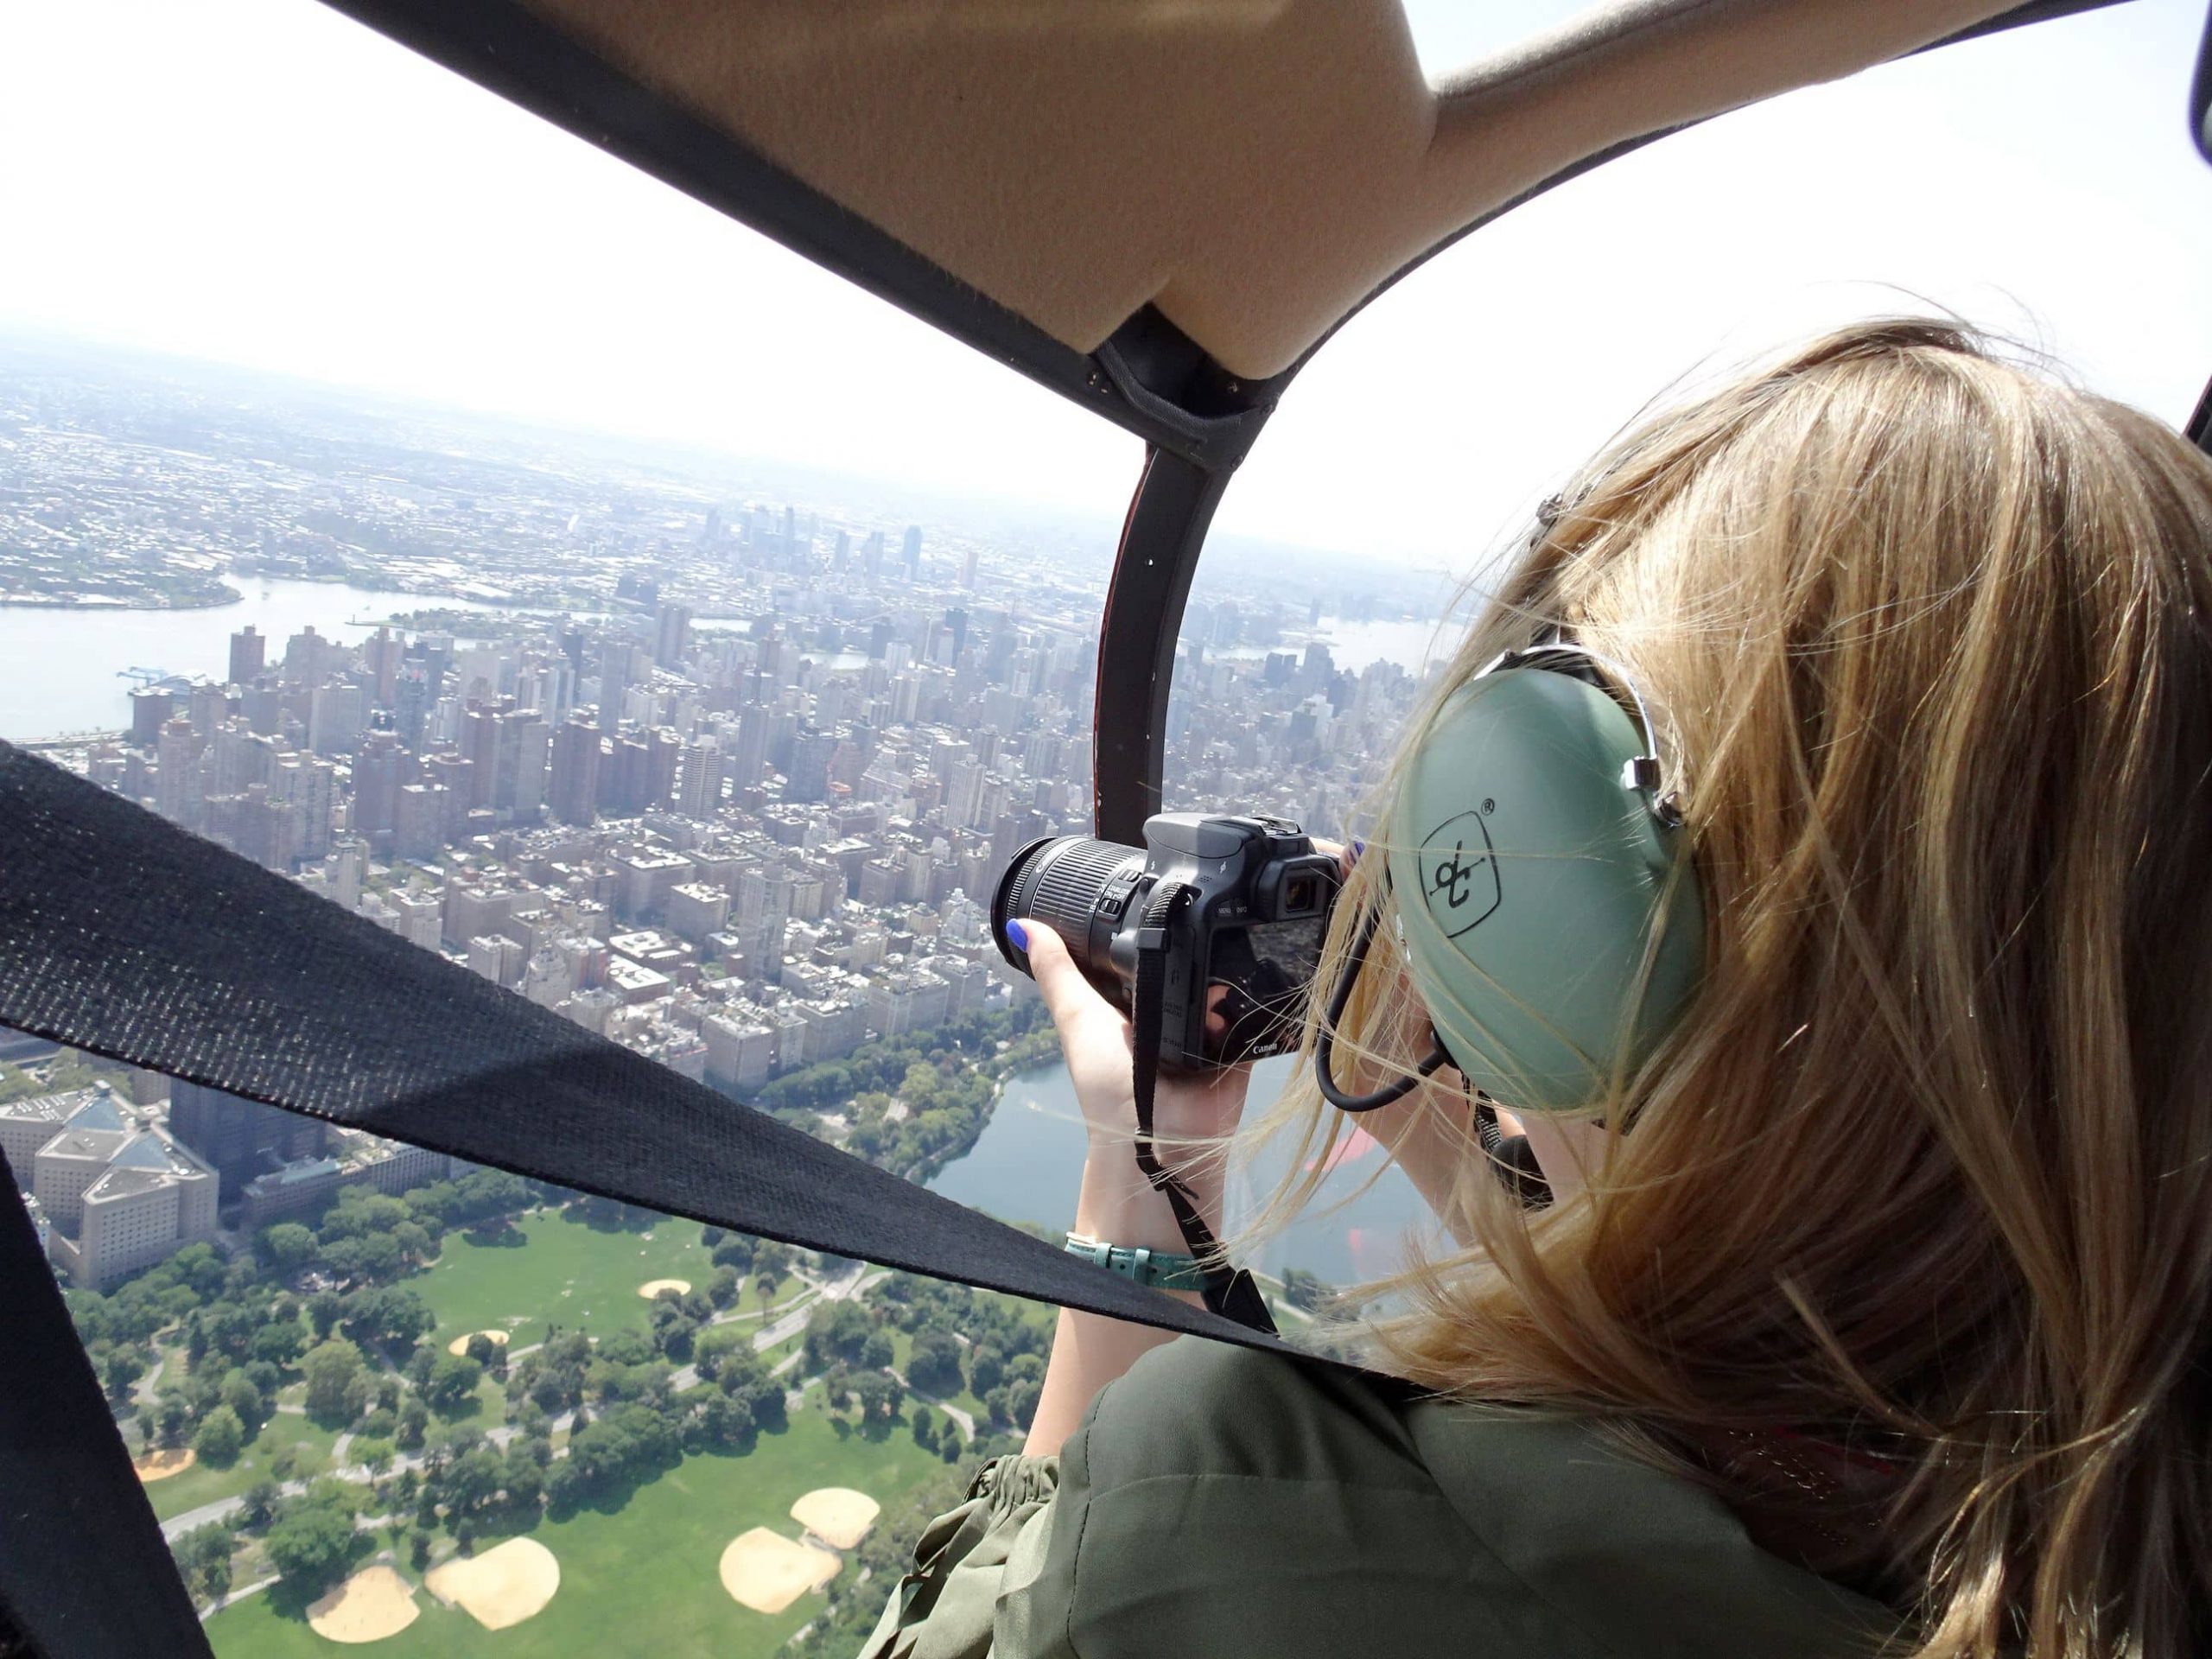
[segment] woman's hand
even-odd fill
[[[1129,1022],[1084,978],[1055,932],[1042,923],[1010,922],[1009,936],[1028,956],[1033,975],[1053,1019],[1089,1135],[1089,1150],[1076,1203],[1073,1231],[1119,1246],[1181,1253],[1189,1249],[1164,1196],[1154,1189],[1135,1160],[1134,1034]],[[1055,1453],[1079,1422],[1098,1389],[1122,1374],[1144,1351],[1168,1339],[1165,1332],[1064,1308],[1058,1315],[1052,1349],[1025,1449],[1032,1455]],[[1159,1077],[1154,1096],[1155,1146],[1162,1163],[1179,1175],[1217,1236],[1220,1226],[1223,1157],[1210,1143],[1233,1130],[1241,1114],[1248,1078],[1242,1066],[1198,1077],[1170,1074]]]
[[[1054,1022],[1090,1138],[1091,1161],[1107,1160],[1135,1173],[1134,1033],[1129,1021],[1083,977],[1058,935],[1042,923],[1017,923],[1039,987]],[[1220,1158],[1214,1144],[1234,1130],[1242,1114],[1249,1068],[1238,1066],[1199,1075],[1161,1073],[1157,1079],[1154,1105],[1154,1142],[1161,1162],[1185,1177],[1204,1203],[1218,1196]]]

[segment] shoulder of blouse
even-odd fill
[[[1869,1649],[1894,1630],[1887,1612],[1759,1549],[1710,1491],[1614,1451],[1588,1422],[1430,1398],[1323,1364],[1187,1338],[1154,1351],[1103,1393],[1060,1458],[1058,1497],[1012,1551],[998,1603],[996,1658],[1260,1652],[1282,1656],[1470,1649],[1491,1659],[1712,1653],[1800,1659]]]

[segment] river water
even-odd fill
[[[1058,1063],[1010,1077],[981,1139],[970,1153],[950,1164],[931,1185],[935,1191],[1005,1219],[1063,1230],[1070,1225],[1086,1146],[1084,1131],[1065,1068]],[[1273,1274],[1294,1266],[1339,1285],[1382,1275],[1398,1264],[1407,1232],[1428,1215],[1411,1185],[1370,1142],[1367,1151],[1340,1162],[1308,1211],[1255,1254],[1249,1264]],[[1269,1190],[1287,1166],[1279,1156],[1271,1166],[1233,1172],[1230,1196],[1231,1225]],[[1292,1062],[1280,1058],[1256,1065],[1247,1116],[1253,1117],[1283,1086]]]
[[[177,610],[0,606],[0,738],[29,742],[82,731],[124,729],[130,725],[129,681],[120,671],[133,667],[219,680],[227,673],[229,637],[250,624],[270,639],[267,655],[275,661],[290,636],[310,624],[326,637],[358,640],[390,616],[423,609],[497,613],[508,607],[484,602],[370,590],[338,583],[233,576],[244,596],[231,606]],[[1336,666],[1355,671],[1376,660],[1393,660],[1416,672],[1427,658],[1456,645],[1459,632],[1421,621],[1350,622],[1325,620],[1316,635],[1329,641]],[[694,624],[702,632],[744,626],[725,618]],[[844,654],[830,660],[831,668],[857,668],[865,658]]]
[[[228,673],[229,635],[250,624],[270,639],[266,656],[274,662],[290,636],[310,624],[324,637],[354,640],[371,633],[380,619],[422,609],[496,613],[505,607],[474,601],[369,590],[337,583],[233,576],[245,597],[232,605],[197,609],[65,608],[0,605],[0,738],[25,742],[82,731],[128,728],[131,682],[119,672],[131,667],[219,680]]]
[[[1325,618],[1313,630],[1288,630],[1281,644],[1269,647],[1241,647],[1209,653],[1234,659],[1257,659],[1273,650],[1301,652],[1310,639],[1327,645],[1332,664],[1337,670],[1357,673],[1376,661],[1394,662],[1417,675],[1428,663],[1447,658],[1466,636],[1465,620],[1396,620],[1356,622]]]

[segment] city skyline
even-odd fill
[[[887,477],[1119,516],[1138,469],[1135,441],[728,220],[306,0],[214,0],[187,9],[103,0],[10,20],[19,50],[0,55],[0,138],[43,162],[0,177],[0,210],[46,229],[38,257],[0,271],[0,319],[86,336],[646,439],[809,463],[863,459]],[[2184,0],[2133,3],[1947,50],[1732,114],[1614,163],[1527,206],[1422,268],[1314,359],[1224,500],[1221,531],[1471,575],[1556,480],[1661,389],[1697,367],[1866,310],[1948,305],[2050,350],[2097,386],[2178,421],[2212,364],[2212,327],[2191,296],[2212,256],[2212,174],[2192,152],[2181,119],[2199,10]],[[1541,1],[1503,10],[1416,3],[1411,22],[1432,74],[1567,9]]]
[[[497,435],[461,445],[438,423],[241,400],[235,389],[35,361],[0,380],[0,588],[22,602],[1,615],[46,626],[165,603],[223,631],[226,651],[191,674],[95,655],[115,717],[105,732],[40,745],[48,756],[505,987],[698,1077],[741,1088],[1003,1002],[1009,994],[983,906],[1013,852],[1039,835],[1088,830],[1096,633],[1108,572],[1105,546],[984,515],[967,524],[869,503],[735,493],[683,473]],[[1315,631],[1324,617],[1402,616],[1389,578],[1325,569],[1318,586],[1203,583],[1190,603],[1167,733],[1170,803],[1275,812],[1338,834],[1415,696],[1416,675],[1386,659],[1341,670]],[[234,626],[219,596],[283,581],[302,604],[289,632]],[[390,620],[375,626],[353,616],[360,589],[375,590]]]

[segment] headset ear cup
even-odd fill
[[[1694,995],[1704,963],[1704,905],[1694,872],[1681,862],[1679,833],[1642,784],[1644,736],[1609,693],[1573,675],[1537,667],[1500,667],[1472,681],[1446,702],[1402,772],[1389,834],[1391,880],[1411,972],[1446,1052],[1472,1085],[1519,1111],[1592,1109],[1665,1038]]]

